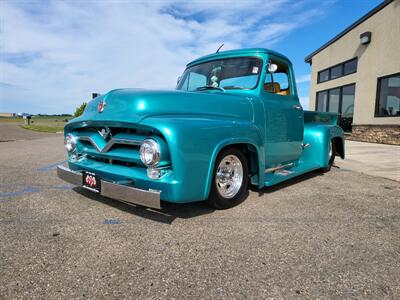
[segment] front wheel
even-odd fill
[[[331,168],[334,162],[336,154],[336,149],[335,144],[333,140],[331,140],[329,146],[329,159],[328,166],[321,169],[323,171],[321,172],[326,172],[330,171]]]
[[[247,184],[248,186],[249,176],[248,163],[246,158],[240,150],[236,148],[228,148],[221,151],[216,160],[214,168],[211,188],[209,197],[207,200],[208,204],[217,209],[225,209],[233,207],[244,201],[248,195]]]

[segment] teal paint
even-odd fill
[[[90,135],[99,147],[103,148],[107,142],[92,128],[105,127],[131,129],[133,133],[118,133],[119,137],[142,139],[149,137],[165,140],[162,151],[169,154],[164,156],[162,165],[167,166],[164,177],[156,180],[148,179],[145,166],[141,163],[137,148],[118,148],[99,154],[95,147],[78,142],[78,150],[89,155],[94,155],[105,160],[119,160],[132,163],[131,167],[84,158],[75,162],[69,156],[69,167],[74,170],[84,170],[96,173],[105,180],[122,182],[121,184],[131,184],[138,188],[161,190],[161,200],[178,203],[199,201],[207,199],[210,190],[215,159],[223,147],[242,144],[254,147],[258,169],[251,182],[260,188],[278,183],[313,170],[328,166],[329,141],[336,136],[343,141],[343,131],[337,124],[337,115],[328,113],[307,112],[292,109],[300,104],[291,63],[285,56],[269,50],[256,48],[221,52],[203,57],[188,64],[188,67],[215,59],[249,56],[262,58],[263,62],[260,79],[256,88],[251,90],[208,90],[196,92],[176,91],[153,91],[138,89],[120,89],[114,90],[89,102],[83,115],[70,121],[65,128],[65,134],[72,132],[76,135]],[[265,80],[267,64],[271,57],[286,62],[290,68],[292,90],[290,96],[283,97],[264,91],[263,84]],[[289,163],[294,164],[286,173],[264,173],[265,169]],[[99,102],[103,100],[106,104],[104,111],[99,113],[97,109]],[[310,147],[303,150],[304,143],[309,143]]]

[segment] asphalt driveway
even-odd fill
[[[354,172],[344,168],[335,168],[327,174],[312,173],[271,189],[250,192],[250,197],[241,205],[230,210],[214,211],[201,204],[167,205],[160,211],[138,207],[103,198],[78,188],[73,188],[56,178],[55,167],[66,159],[61,136],[55,135],[30,140],[0,143],[0,299],[52,299],[91,298],[95,299],[148,298],[341,298],[400,299],[400,182]]]

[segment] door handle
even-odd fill
[[[302,110],[302,107],[299,105],[295,105],[291,107],[294,109],[297,110]]]

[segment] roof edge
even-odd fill
[[[305,63],[310,63],[312,59],[312,57],[319,53],[320,52],[339,39],[350,31],[369,18],[384,8],[389,4],[395,0],[384,0],[384,1],[367,13],[353,23],[338,34],[309,55],[305,57]]]
[[[269,49],[263,48],[245,48],[241,49],[235,49],[217,52],[218,53],[212,53],[198,58],[190,62],[185,67],[189,67],[196,64],[228,56],[238,56],[238,57],[242,55],[257,54],[263,53],[270,54],[280,57],[290,62],[289,58],[278,52]]]

